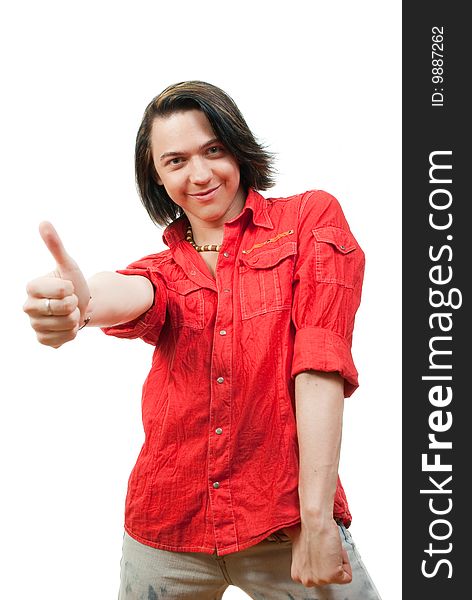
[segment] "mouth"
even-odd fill
[[[202,192],[201,192],[189,194],[192,198],[193,197],[201,199],[205,199],[211,197],[211,196],[221,185],[220,183],[220,185]]]

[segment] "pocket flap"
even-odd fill
[[[181,295],[186,295],[194,291],[202,289],[200,285],[190,280],[178,280],[176,281],[167,281],[167,287],[168,289],[177,293]]]
[[[357,245],[351,233],[335,226],[327,226],[321,228],[313,229],[312,232],[315,238],[319,242],[323,242],[331,244],[336,247],[337,250],[343,254],[351,252],[357,248]]]
[[[267,249],[253,254],[241,256],[241,261],[246,265],[252,268],[269,268],[274,266],[287,257],[296,254],[297,250],[297,246],[296,242],[287,242],[275,248]]]

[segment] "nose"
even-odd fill
[[[207,184],[211,180],[212,176],[212,172],[210,167],[203,157],[194,157],[190,164],[190,171],[189,178],[191,183],[201,185]]]

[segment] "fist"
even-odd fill
[[[49,222],[42,222],[39,227],[40,235],[56,262],[55,270],[46,275],[30,281],[26,286],[27,296],[23,309],[29,316],[31,325],[36,333],[38,341],[42,344],[57,348],[76,337],[78,329],[83,322],[85,314],[90,298],[89,289],[86,280],[77,264],[67,253],[54,227]]]

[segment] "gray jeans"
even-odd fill
[[[255,600],[381,600],[379,595],[363,563],[348,530],[342,525],[338,525],[342,542],[348,554],[353,573],[352,582],[344,585],[334,584],[318,587],[306,587],[291,579],[291,541],[282,529],[250,548],[223,556],[212,555],[194,552],[174,552],[157,549],[144,545],[133,539],[125,531],[123,543],[123,553],[121,561],[121,580],[119,600],[220,600],[229,584],[238,587]]]

